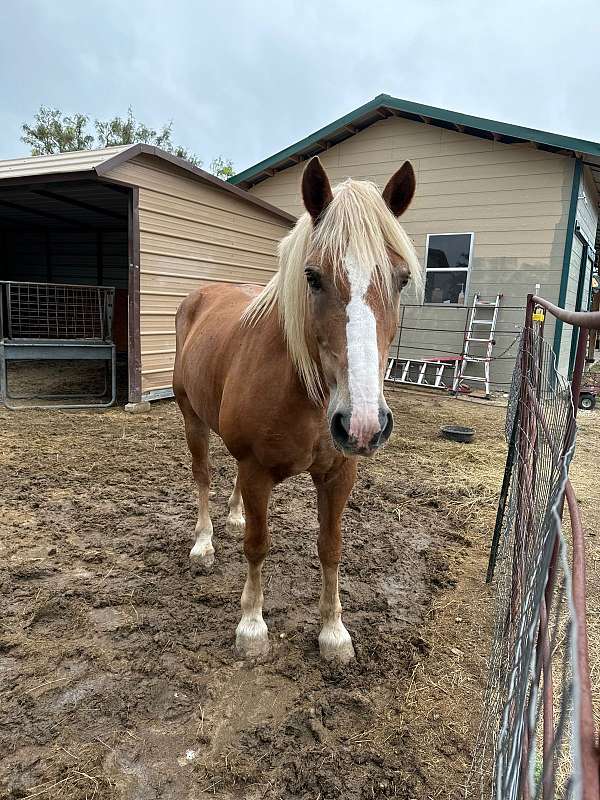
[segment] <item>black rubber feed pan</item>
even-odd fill
[[[475,429],[473,428],[455,425],[445,425],[440,428],[441,435],[445,438],[458,442],[465,443],[471,442],[475,434]]]

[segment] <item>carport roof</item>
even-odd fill
[[[134,144],[94,150],[78,151],[5,160],[0,160],[0,190],[3,186],[18,185],[47,180],[67,179],[80,175],[82,179],[98,176],[110,180],[110,170],[142,154],[149,155],[170,163],[185,171],[195,179],[236,196],[279,217],[289,224],[297,221],[294,216],[258,198],[238,187],[220,179],[182,159],[152,145],[140,144]]]
[[[92,171],[107,161],[131,148],[131,145],[104,148],[100,150],[76,151],[50,155],[35,156],[6,160],[0,160],[0,180],[11,178],[24,178],[32,176],[71,172]]]

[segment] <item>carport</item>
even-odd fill
[[[175,350],[174,323],[177,306],[190,291],[207,281],[265,284],[276,269],[276,243],[295,220],[293,216],[153,146],[132,145],[96,150],[0,161],[0,279],[3,283],[2,343],[26,338],[51,349],[75,339],[85,358],[93,358],[93,347],[112,347],[127,364],[127,396],[132,410],[147,401],[172,395],[171,380]]]

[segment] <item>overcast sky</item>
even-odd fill
[[[129,104],[145,123],[156,126],[172,118],[175,140],[195,152],[207,163],[217,154],[232,158],[238,172],[382,93],[486,117],[600,141],[600,0],[407,0],[273,1],[206,2],[193,0],[0,0],[0,159],[29,153],[20,139],[22,122],[31,119],[41,104],[103,118],[126,113]]]

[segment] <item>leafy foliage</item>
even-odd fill
[[[226,180],[234,175],[235,173],[231,159],[227,159],[220,155],[214,158],[211,162],[209,167],[209,171],[216,176]]]
[[[95,120],[95,124],[97,140],[97,146],[106,147],[138,143],[151,144],[188,161],[196,166],[201,166],[202,162],[197,156],[181,146],[173,145],[171,138],[173,122],[166,123],[158,131],[136,120],[131,107],[129,107],[127,117],[123,118],[117,116],[110,120],[106,121]]]
[[[41,106],[35,116],[32,124],[24,123],[22,127],[23,133],[21,140],[30,146],[32,155],[42,155],[139,143],[151,144],[185,160],[196,166],[201,166],[202,162],[199,157],[182,146],[173,144],[172,137],[173,122],[169,121],[157,130],[137,120],[130,106],[125,117],[116,116],[108,120],[94,120],[95,136],[88,129],[90,118],[85,114],[65,115],[57,109]],[[225,180],[235,174],[231,160],[220,155],[212,160],[209,169],[215,175]]]
[[[57,109],[41,106],[35,117],[33,125],[23,124],[23,132],[22,141],[31,146],[31,155],[41,155],[89,149],[94,147],[94,137],[87,132],[89,117],[82,114],[76,114],[72,116],[64,115]]]

